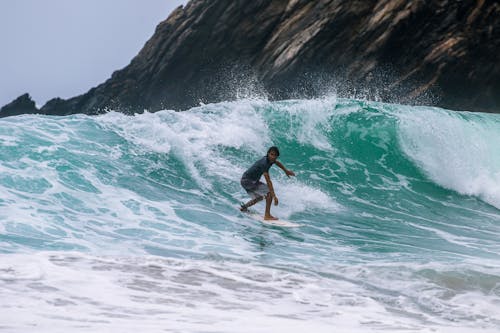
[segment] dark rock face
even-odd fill
[[[497,1],[479,0],[417,0],[413,1],[387,0],[344,1],[340,0],[192,0],[184,7],[179,7],[163,22],[159,24],[154,35],[127,67],[114,73],[110,79],[85,94],[65,101],[58,99],[48,102],[39,112],[48,114],[99,113],[111,109],[127,112],[155,111],[166,108],[182,110],[203,103],[234,99],[245,94],[259,94],[275,99],[318,96],[330,90],[335,90],[339,96],[378,99],[391,102],[431,104],[459,110],[500,112],[500,5]]]

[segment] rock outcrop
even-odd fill
[[[35,102],[34,102],[29,94],[25,93],[10,103],[4,106],[0,110],[0,116],[3,117],[22,114],[31,114],[38,113],[39,111],[36,106]]]
[[[412,1],[390,0],[347,1],[335,0],[236,0],[192,0],[184,7],[179,7],[163,22],[159,24],[153,36],[128,66],[114,73],[110,79],[85,94],[66,100],[56,99],[49,102],[38,111],[45,114],[99,113],[111,109],[132,113],[146,109],[154,111],[166,108],[181,110],[203,103],[230,100],[246,94],[261,94],[273,99],[297,97],[314,97],[334,89],[340,96],[376,99],[392,102],[437,105],[458,110],[500,112],[500,5],[497,1],[479,0],[452,1],[448,0]]]

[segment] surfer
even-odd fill
[[[275,146],[268,148],[267,155],[255,162],[243,175],[240,182],[242,186],[253,199],[244,204],[242,204],[240,210],[243,212],[247,212],[249,207],[254,205],[265,198],[266,200],[266,205],[264,217],[264,220],[275,220],[279,219],[270,214],[270,210],[271,204],[274,198],[274,204],[278,206],[278,199],[275,194],[272,182],[269,175],[269,170],[272,165],[275,164],[284,171],[288,177],[295,176],[294,172],[285,168],[285,166],[276,159],[280,156],[279,149]],[[263,174],[267,184],[265,184],[259,180]]]

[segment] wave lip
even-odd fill
[[[420,109],[410,112],[400,116],[400,132],[401,144],[404,151],[433,181],[444,187],[465,195],[476,196],[500,209],[500,144],[500,121],[492,115],[461,112],[452,112],[434,108]]]

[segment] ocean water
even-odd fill
[[[183,112],[165,111],[128,116],[113,112],[103,115],[58,117],[30,115],[0,119],[0,332],[272,332],[500,332],[500,119],[497,115],[451,111],[439,109],[334,98],[280,101],[246,100],[205,105]],[[271,208],[274,215],[304,225],[296,229],[263,225],[237,210],[239,203],[249,199],[239,184],[240,175],[272,145],[280,146],[280,161],[298,175],[289,179],[277,166],[270,170],[280,204]],[[263,213],[263,202],[254,207]]]

